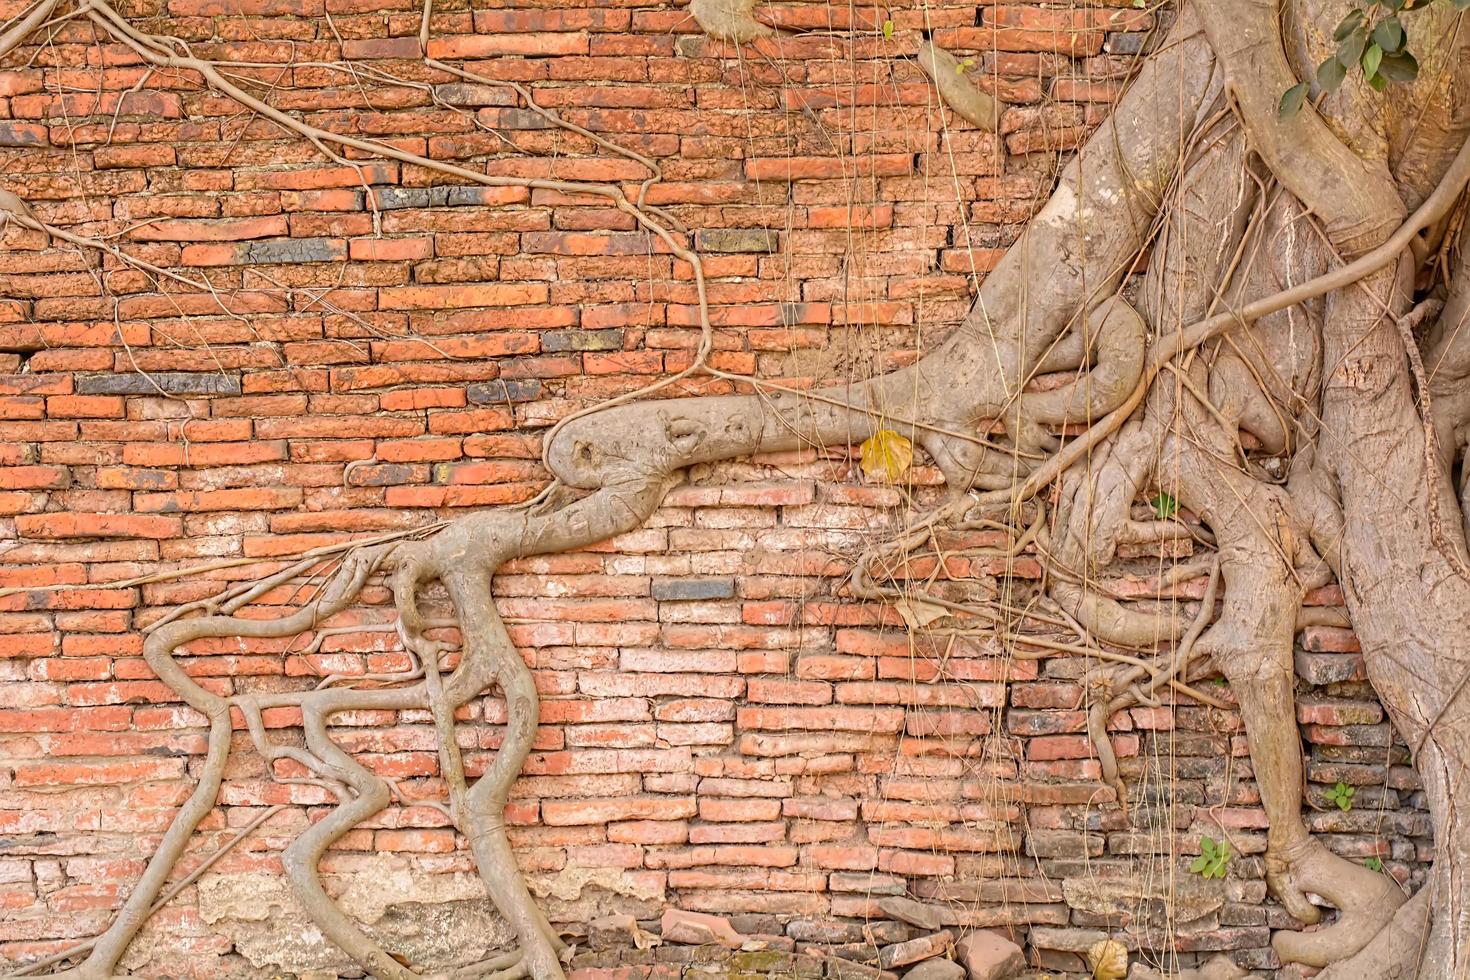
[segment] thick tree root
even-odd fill
[[[1345,957],[1334,956],[1332,963],[1317,976],[1316,980],[1411,980],[1419,975],[1419,967],[1429,932],[1431,887],[1425,887],[1393,911],[1386,924],[1354,953]]]
[[[1290,910],[1307,901],[1307,893],[1321,896],[1339,910],[1335,923],[1312,932],[1277,931],[1272,938],[1272,945],[1281,960],[1319,967],[1353,956],[1373,941],[1390,922],[1407,899],[1393,878],[1337,856],[1315,839],[1309,838],[1287,852],[1267,856],[1268,879],[1273,891]]]

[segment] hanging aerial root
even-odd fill
[[[1161,704],[1160,693],[1165,686],[1223,710],[1226,706],[1185,686],[1199,637],[1214,616],[1220,578],[1219,560],[1213,564],[1199,611],[1173,652],[1160,661],[1134,666],[1110,666],[1094,670],[1085,683],[1087,690],[1100,689],[1101,697],[1088,708],[1087,731],[1099,758],[1104,783],[1113,787],[1120,805],[1126,805],[1127,793],[1118,770],[1116,755],[1107,733],[1107,722],[1119,712],[1135,706],[1157,706]]]

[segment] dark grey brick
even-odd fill
[[[439,190],[439,188],[409,188],[386,186],[374,188],[374,195],[378,207],[383,210],[389,210],[409,208],[421,208],[430,206],[430,190]]]
[[[345,259],[347,254],[345,241],[323,238],[308,238],[272,241],[250,242],[240,250],[240,262],[252,264],[280,264],[341,261]]]
[[[700,250],[710,252],[737,253],[773,253],[779,250],[779,233],[773,230],[763,229],[701,229],[696,233],[697,243]]]
[[[607,330],[554,330],[542,332],[540,336],[542,349],[547,352],[587,351],[617,351],[623,349],[623,331],[619,329]]]
[[[1105,49],[1108,53],[1116,55],[1135,55],[1141,53],[1149,35],[1142,33],[1114,33],[1108,35],[1105,44]]]
[[[155,372],[145,376],[137,373],[86,375],[75,378],[75,389],[78,394],[116,395],[153,395],[161,391],[176,395],[240,395],[242,390],[240,375],[209,372]]]
[[[733,598],[735,591],[734,577],[715,578],[690,579],[684,578],[654,580],[652,584],[652,595],[656,600],[669,601],[709,600]]]
[[[349,473],[348,482],[351,486],[391,486],[421,481],[428,472],[425,466],[401,463],[386,463],[355,468]]]
[[[498,379],[471,385],[467,388],[467,399],[471,404],[482,405],[491,405],[530,401],[534,400],[540,396],[542,388],[541,381],[534,379],[510,380]]]

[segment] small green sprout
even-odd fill
[[[1339,780],[1333,788],[1326,793],[1327,799],[1334,804],[1343,812],[1349,811],[1352,807],[1352,801],[1355,794],[1355,789]]]
[[[1227,876],[1231,853],[1230,844],[1226,841],[1217,842],[1208,836],[1202,836],[1200,840],[1201,854],[1191,864],[1189,870],[1207,879],[1212,878],[1222,879]]]

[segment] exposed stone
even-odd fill
[[[1168,980],[1243,980],[1249,976],[1248,972],[1224,954],[1218,954],[1197,968],[1189,969],[1182,972],[1169,975]],[[1126,980],[1166,980],[1165,975],[1142,963],[1135,963]]]
[[[413,962],[431,968],[487,957],[510,946],[515,936],[485,900],[483,886],[476,874],[427,874],[410,871],[391,859],[380,859],[360,867],[344,881],[346,888],[336,899],[342,910],[359,922],[369,936]],[[212,930],[229,938],[237,952],[256,967],[277,968],[295,973],[310,970],[351,970],[354,964],[339,947],[325,937],[300,905],[288,881],[280,875],[243,873],[206,875],[197,885],[200,917]],[[154,955],[170,953],[167,936],[156,950],[146,930],[129,950],[122,965],[130,972],[141,972]]]
[[[898,974],[880,968],[834,956],[826,959],[826,977],[830,980],[898,980]]]
[[[887,916],[927,930],[939,929],[945,923],[939,909],[902,897],[884,897],[877,902],[878,906]]]
[[[771,976],[790,975],[795,959],[792,953],[782,950],[768,950],[739,951],[729,959],[731,973]]]
[[[970,980],[1006,980],[1020,972],[1025,966],[1024,954],[1019,946],[997,933],[985,929],[967,934],[962,938],[957,946],[957,960],[963,965]]]
[[[904,896],[907,891],[907,881],[901,877],[869,872],[861,873],[835,872],[829,876],[829,890],[836,892],[850,892],[873,896]]]
[[[905,980],[960,980],[966,976],[966,968],[949,959],[936,957],[922,961],[904,974]]]
[[[736,931],[746,936],[757,934],[765,934],[764,938],[770,939],[782,934],[781,920],[774,915],[755,913],[730,915],[729,920]]]
[[[775,253],[779,248],[779,233],[773,230],[763,229],[701,229],[696,232],[697,245],[702,252],[747,253]]]
[[[903,966],[931,957],[941,955],[953,945],[954,939],[952,932],[945,930],[906,941],[883,947],[879,954],[879,967],[886,969]]]
[[[527,875],[528,887],[552,921],[565,922],[583,921],[609,914],[627,913],[641,919],[656,917],[665,904],[665,892],[654,880],[623,869],[603,867],[597,868],[570,865],[553,874]]]
[[[1118,925],[1151,928],[1163,927],[1166,922],[1183,923],[1192,922],[1220,909],[1227,899],[1224,881],[1190,877],[1169,880],[1147,878],[1135,874],[1121,877],[1088,876],[1067,878],[1061,882],[1066,904],[1073,909],[1116,920]]]
[[[1031,945],[1040,949],[1063,951],[1081,954],[1098,941],[1109,938],[1105,931],[1098,929],[1037,926],[1031,929],[1029,937]]]
[[[655,937],[649,936],[640,929],[634,916],[625,912],[592,919],[588,924],[587,942],[591,949],[595,951],[633,946],[639,949],[647,949],[656,942]]]
[[[666,909],[661,919],[661,934],[664,942],[694,945],[718,944],[730,949],[739,949],[745,938],[738,934],[726,919],[713,915],[676,909]]]

